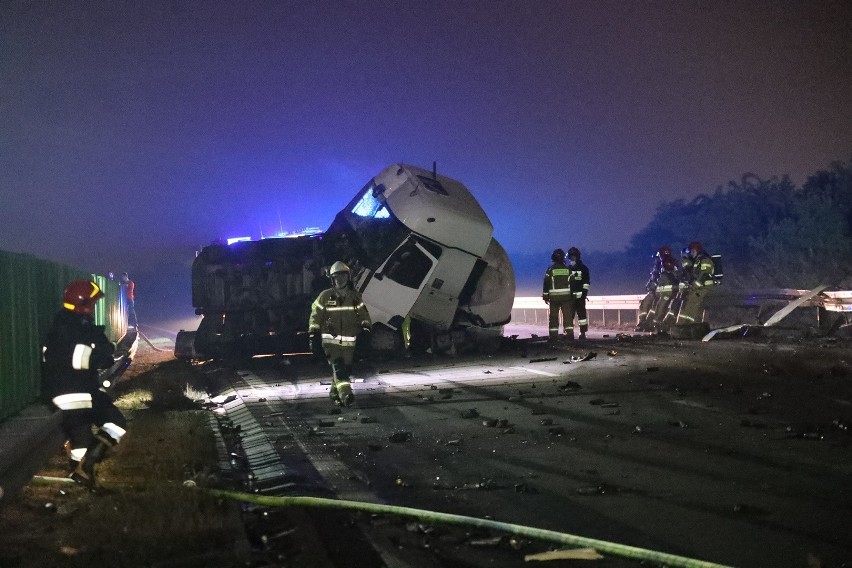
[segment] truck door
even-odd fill
[[[413,236],[409,236],[387,259],[371,277],[362,291],[362,297],[374,322],[380,322],[396,329],[408,314],[421,293],[429,277],[435,269],[441,249],[430,243],[423,243]]]

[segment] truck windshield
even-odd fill
[[[359,251],[354,255],[361,258],[361,263],[375,271],[411,233],[386,207],[382,194],[383,186],[378,186],[372,179],[355,197],[344,210],[340,212],[332,225],[326,233],[329,238],[339,240],[340,234],[345,234],[348,245]]]

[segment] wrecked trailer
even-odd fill
[[[373,322],[370,349],[388,353],[399,352],[407,348],[437,351],[453,350],[479,344],[493,345],[502,334],[502,326],[510,321],[515,289],[514,273],[506,251],[492,236],[493,226],[477,201],[463,184],[445,176],[406,164],[393,164],[371,179],[336,217],[325,233],[207,245],[197,256],[192,267],[192,299],[197,314],[204,316],[196,332],[180,332],[175,351],[179,358],[219,357],[273,353],[300,353],[308,351],[307,323],[313,298],[330,285],[326,270],[335,260],[342,260],[350,266],[354,285],[361,294]]]

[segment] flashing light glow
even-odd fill
[[[322,234],[323,230],[318,227],[308,227],[300,231],[289,232],[282,230],[270,236],[261,236],[261,240],[276,238],[294,238]],[[238,237],[225,239],[228,245],[239,242],[247,242],[252,241],[252,237],[247,236],[243,237]]]
[[[230,245],[237,242],[244,242],[251,241],[251,237],[237,237],[235,238],[230,238],[226,241],[228,245]]]

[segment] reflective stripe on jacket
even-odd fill
[[[312,305],[309,321],[309,333],[321,332],[323,342],[333,342],[340,345],[354,346],[357,335],[363,329],[369,329],[371,325],[371,319],[368,311],[359,294],[350,285],[341,290],[333,288],[322,291]]]

